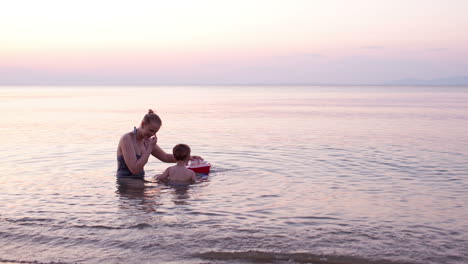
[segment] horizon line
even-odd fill
[[[322,84],[314,83],[187,83],[173,84],[175,83],[165,84],[158,83],[152,84],[113,84],[109,83],[105,84],[66,84],[68,83],[60,84],[55,83],[51,84],[43,84],[39,83],[35,84],[0,84],[0,87],[35,87],[39,86],[58,87],[122,87],[148,87],[171,86],[169,87],[186,86],[192,87],[199,86],[204,86],[243,87],[255,86],[276,87],[284,87],[289,86],[304,87],[308,86],[313,87],[334,87],[338,86],[353,87],[359,86],[372,87],[421,87],[468,87],[468,84],[402,84],[368,83],[357,84],[343,83],[326,83]]]

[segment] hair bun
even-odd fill
[[[142,122],[148,123],[152,122],[156,122],[159,125],[163,124],[162,123],[160,118],[157,114],[156,115],[152,109],[149,109],[148,112],[143,118]]]

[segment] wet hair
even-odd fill
[[[190,157],[191,150],[189,146],[185,144],[177,144],[173,149],[173,154],[176,161],[182,161],[187,159],[187,157]]]
[[[159,116],[157,114],[156,115],[152,109],[149,109],[147,114],[144,116],[143,121],[146,124],[150,124],[148,123],[154,122],[160,125],[162,125],[162,122]]]

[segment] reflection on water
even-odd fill
[[[174,196],[173,200],[174,204],[181,205],[188,205],[190,204],[189,201],[190,196],[188,192],[189,186],[185,185],[186,186],[170,186],[174,191]]]
[[[133,209],[135,208],[143,210],[147,212],[156,212],[158,206],[162,204],[160,200],[161,192],[168,192],[173,195],[172,199],[173,203],[179,205],[189,205],[190,196],[189,191],[190,185],[181,184],[177,185],[171,184],[159,184],[155,182],[139,180],[137,179],[118,179],[116,185],[117,187],[116,194],[118,194],[121,201],[121,209]]]
[[[161,190],[159,187],[149,183],[142,180],[132,179],[119,179],[116,184],[117,188],[116,192],[119,196],[119,204],[121,209],[131,211],[137,209],[142,210],[148,213],[157,211],[157,207],[161,204],[159,200]]]
[[[436,92],[420,88],[390,87],[174,87],[108,88],[13,88],[0,90],[0,155],[2,172],[0,181],[0,261],[51,263],[244,263],[258,262],[275,263],[390,263],[459,264],[468,262],[468,175],[468,88],[441,88]],[[145,169],[148,182],[133,180],[115,181],[115,150],[120,136],[137,125],[148,108],[154,108],[164,121],[158,136],[158,144],[168,152],[177,143],[189,144],[194,155],[201,155],[214,166],[206,181],[188,186],[172,186],[155,183],[153,178],[170,166],[151,158]]]

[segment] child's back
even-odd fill
[[[186,184],[195,183],[196,179],[196,175],[193,171],[188,169],[182,164],[177,164],[179,165],[172,166],[166,169],[166,170],[163,175],[167,172],[169,180],[169,183],[174,184]]]
[[[168,182],[172,184],[188,184],[196,182],[196,177],[195,172],[186,168],[187,163],[190,159],[190,151],[191,153],[190,147],[184,144],[177,144],[173,149],[173,155],[176,161],[177,165],[172,166],[166,169],[163,174],[157,177],[157,180],[164,180],[168,179]]]

